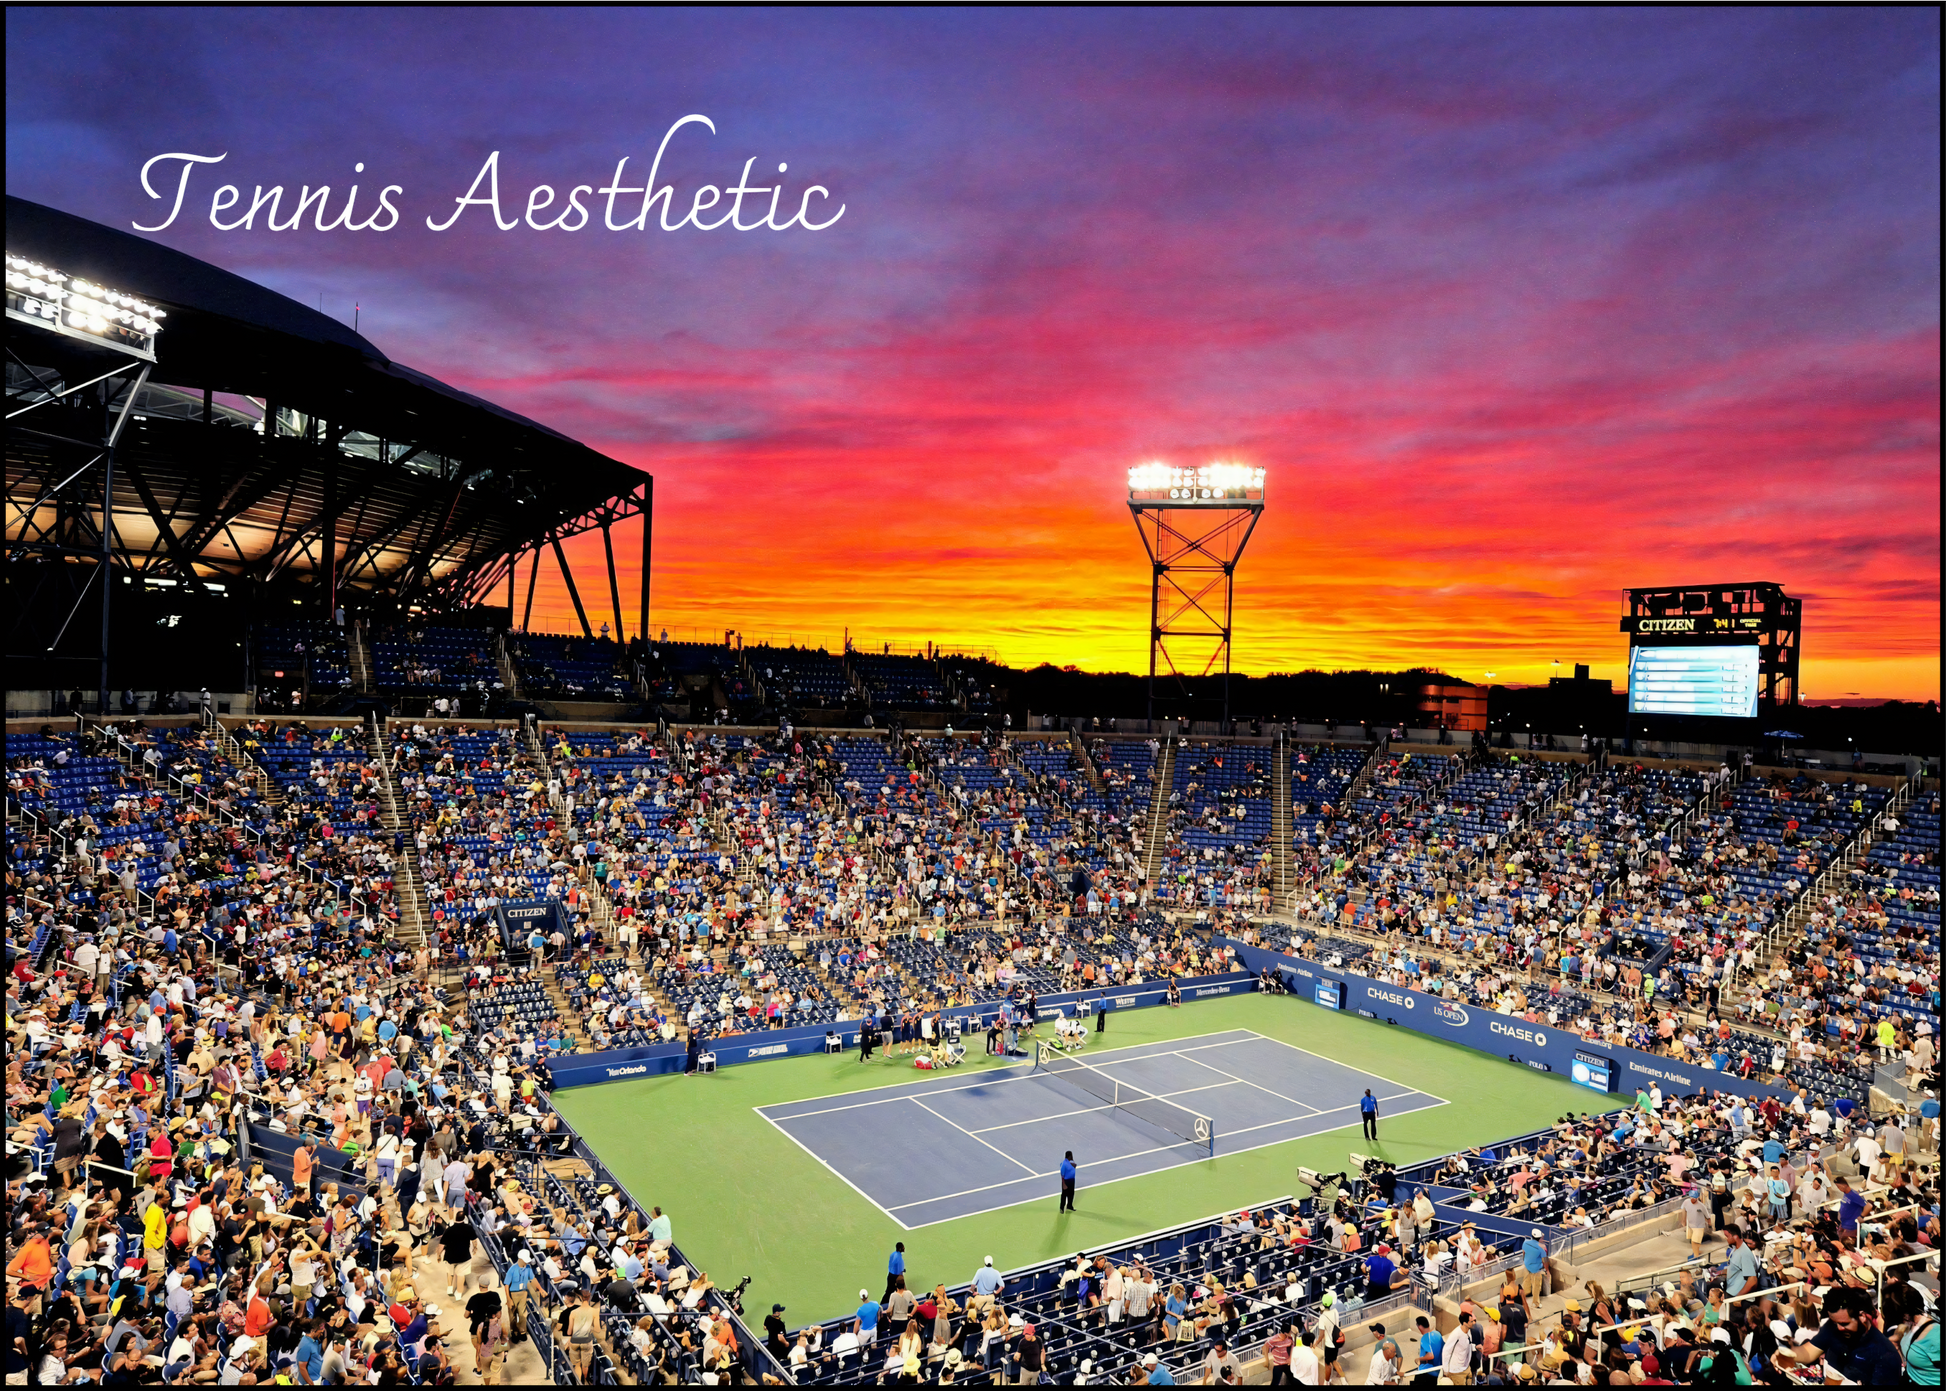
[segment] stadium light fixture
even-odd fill
[[[6,316],[72,337],[103,344],[151,362],[155,359],[155,341],[167,312],[135,296],[79,276],[71,276],[35,258],[6,253]]]
[[[1265,479],[1265,469],[1235,463],[1217,462],[1194,468],[1179,468],[1157,461],[1130,467],[1127,472],[1129,501],[1168,501],[1180,504],[1222,506],[1240,502],[1262,502]]]
[[[1189,698],[1188,679],[1222,674],[1222,719],[1228,721],[1235,570],[1264,508],[1265,469],[1223,460],[1188,469],[1153,460],[1127,469],[1127,501],[1151,565],[1150,657],[1148,715],[1154,719],[1156,677],[1163,670],[1176,679],[1181,696]]]

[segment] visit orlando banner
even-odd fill
[[[682,1042],[580,1055],[561,1055],[547,1061],[557,1089],[681,1071],[687,1051]],[[834,1033],[846,1049],[858,1046],[860,1021],[853,1019],[838,1023],[730,1034],[708,1040],[704,1047],[715,1054],[719,1066],[816,1053],[823,1049],[827,1033]],[[1041,1019],[1051,1019],[1057,1010],[1077,1009],[1083,1015],[1092,1014],[1099,999],[1111,1011],[1157,1006],[1167,998],[1167,981],[1155,980],[1106,991],[1099,989],[1038,997]],[[1255,978],[1246,971],[1184,979],[1177,982],[1185,1001],[1252,992]],[[960,1019],[967,1035],[983,1030],[998,1015],[1001,1000],[969,1004],[945,1012],[946,1017]]]
[[[1666,1094],[1685,1095],[1703,1091],[1722,1091],[1758,1100],[1773,1095],[1789,1098],[1790,1088],[1753,1081],[1633,1049],[1590,1042],[1574,1032],[1446,1000],[1415,990],[1381,982],[1220,936],[1216,943],[1230,946],[1254,974],[1268,967],[1284,977],[1298,997],[1313,1002],[1318,984],[1337,986],[1344,1010],[1458,1044],[1569,1079],[1577,1050],[1594,1050],[1615,1063],[1617,1101],[1632,1099],[1637,1087],[1659,1082]]]

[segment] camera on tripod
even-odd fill
[[[1349,1181],[1349,1172],[1325,1173],[1300,1165],[1297,1170],[1297,1180],[1313,1190],[1314,1195],[1331,1188],[1343,1188]]]
[[[1374,1181],[1385,1171],[1393,1167],[1389,1162],[1379,1157],[1350,1152],[1347,1159],[1354,1165],[1358,1167],[1362,1177],[1369,1181]]]

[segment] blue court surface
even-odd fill
[[[1056,1205],[1062,1153],[1072,1149],[1080,1166],[1083,1204],[1090,1187],[1209,1159],[1208,1150],[1104,1103],[1062,1080],[1024,1065],[970,1075],[945,1073],[911,1083],[754,1109],[901,1226],[910,1229],[1037,1200]],[[1358,1100],[1368,1086],[1379,1100],[1383,1119],[1446,1104],[1445,1100],[1244,1029],[1098,1052],[1083,1050],[1078,1056],[1122,1082],[1211,1117],[1218,1157],[1358,1124]]]

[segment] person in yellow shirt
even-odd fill
[[[144,1235],[143,1246],[148,1270],[153,1273],[164,1270],[164,1250],[168,1232],[168,1199],[166,1186],[161,1186],[144,1214]]]

